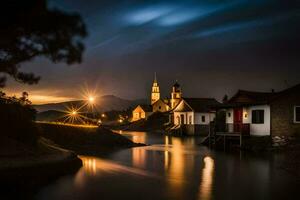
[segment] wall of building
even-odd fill
[[[271,118],[270,115],[270,106],[268,105],[259,105],[257,106],[252,106],[243,108],[243,124],[250,124],[250,135],[257,136],[263,136],[270,135]],[[262,124],[252,124],[252,110],[264,110],[264,123]],[[234,126],[233,127],[234,119],[234,113],[232,108],[226,110],[226,117],[227,131],[229,132],[233,132]]]
[[[226,112],[226,124],[233,124],[233,109],[227,109]]]
[[[169,110],[169,106],[160,100],[158,101],[152,105],[153,109],[153,112],[167,112]]]
[[[250,125],[250,135],[259,136],[265,136],[270,135],[271,120],[270,115],[270,106],[268,105],[259,105],[257,106],[253,106],[246,108],[243,109],[243,123],[249,123]],[[264,110],[264,123],[262,124],[253,124],[252,121],[252,111],[255,110]]]
[[[215,118],[215,113],[203,113],[185,112],[174,112],[174,124],[176,125],[181,124],[204,125],[209,125]],[[184,115],[184,121],[182,124],[180,121],[181,118],[179,117],[182,115]],[[205,121],[203,123],[202,119],[202,115],[203,116],[205,117]]]
[[[174,116],[173,114],[174,119],[174,123],[175,125],[184,124],[194,124],[194,113],[192,112],[174,112]],[[184,117],[184,120],[182,124],[181,119],[181,115],[185,116]],[[191,119],[188,117],[192,117],[191,118],[192,121],[190,123],[189,119]]]
[[[138,106],[133,110],[132,115],[132,120],[130,121],[137,121],[141,119],[145,119],[149,117],[152,113],[153,112],[146,112],[139,106]]]
[[[203,125],[207,125],[215,119],[215,113],[195,113],[195,118],[194,123],[196,124]],[[202,117],[206,118],[205,119],[205,121],[202,121]]]
[[[226,120],[227,130],[228,132],[232,132],[234,131],[233,124],[233,109],[229,108],[231,109],[226,109]]]
[[[278,99],[275,101],[271,103],[271,125],[272,135],[274,136],[278,135],[291,136],[295,135],[300,136],[300,123],[295,123],[294,120],[294,107],[296,106],[300,106],[300,91],[295,91],[290,93],[290,94]]]

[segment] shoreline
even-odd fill
[[[81,127],[76,127],[58,126],[51,124],[38,124],[42,134],[38,142],[38,147],[32,147],[7,138],[3,138],[2,143],[5,147],[0,150],[0,199],[9,199],[13,198],[20,199],[32,199],[38,190],[44,186],[49,184],[63,176],[74,174],[82,167],[82,162],[78,155],[103,156],[122,149],[143,146],[145,145],[134,143],[130,140],[118,134],[105,129],[92,129]],[[81,138],[87,138],[85,141]]]
[[[26,199],[32,199],[33,195],[42,187],[61,177],[61,176],[68,175],[75,173],[82,167],[82,161],[74,152],[54,146],[43,141],[42,140],[42,145],[50,150],[50,152],[39,155],[33,155],[25,157],[4,157],[0,159],[0,162],[6,163],[6,167],[5,165],[0,168],[0,183],[1,191],[0,198],[3,199],[19,198]]]

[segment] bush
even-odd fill
[[[14,97],[6,97],[4,96],[0,97],[0,125],[1,129],[0,136],[2,136],[17,140],[24,143],[35,144],[37,140],[38,136],[36,127],[34,122],[36,113],[35,109],[33,109],[26,97],[27,93],[24,93],[22,98],[18,99]]]

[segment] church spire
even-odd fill
[[[154,74],[154,79],[152,87],[151,100],[151,105],[153,104],[160,99],[160,93],[159,86],[157,80],[156,71]]]

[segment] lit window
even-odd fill
[[[264,124],[264,110],[252,110],[252,123],[255,124]]]
[[[294,122],[296,123],[300,123],[300,106],[295,106],[294,111]]]

